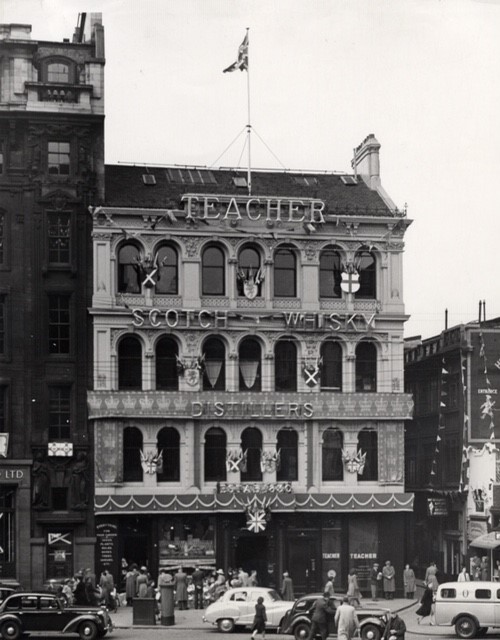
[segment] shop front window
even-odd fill
[[[159,520],[159,539],[158,543],[159,555],[159,568],[165,568],[172,572],[180,566],[192,568],[198,566],[205,570],[215,569],[215,517],[199,515],[171,516],[162,516]]]
[[[0,486],[0,512],[2,515],[0,518],[0,547],[2,551],[1,562],[2,568],[1,577],[10,577],[14,578],[16,574],[15,558],[16,552],[15,543],[16,537],[15,514],[15,502],[16,492],[15,488],[6,486]]]

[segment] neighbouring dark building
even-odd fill
[[[0,24],[0,504],[0,579],[17,578],[25,587],[38,586],[46,579],[72,575],[80,567],[93,567],[95,539],[93,509],[93,449],[87,414],[87,391],[92,350],[87,318],[92,289],[91,226],[88,205],[104,195],[104,40],[100,14],[81,14],[73,38],[54,43],[32,39],[29,24]]]

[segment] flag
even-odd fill
[[[248,30],[243,41],[239,47],[238,52],[238,56],[237,61],[222,71],[225,73],[228,72],[232,72],[238,70],[242,71],[244,70],[248,70]]]

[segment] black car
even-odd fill
[[[105,608],[95,607],[89,607],[65,606],[56,595],[48,593],[22,592],[9,595],[0,606],[0,635],[5,640],[17,640],[25,632],[45,632],[78,633],[83,640],[94,640],[103,636],[113,628],[108,612]]]
[[[294,635],[296,640],[303,640],[308,637],[311,625],[312,611],[315,601],[323,595],[319,593],[314,593],[303,596],[296,601],[292,609],[288,611],[281,627],[281,633]],[[366,606],[356,609],[357,616],[360,624],[360,637],[364,640],[380,640],[383,636],[389,620],[390,610],[371,606]],[[328,616],[328,635],[338,635],[333,613]],[[339,607],[345,595],[336,594],[329,601],[330,606]]]

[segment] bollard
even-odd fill
[[[162,584],[160,580],[161,600],[161,619],[160,621],[162,625],[169,626],[175,625],[174,604],[174,583],[172,582]]]

